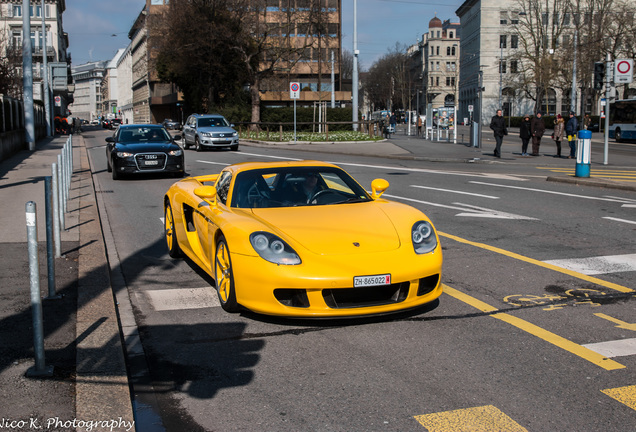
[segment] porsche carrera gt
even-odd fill
[[[294,317],[336,317],[384,314],[414,308],[432,302],[441,295],[442,250],[434,226],[424,213],[411,206],[380,198],[390,184],[384,179],[374,179],[369,193],[347,173],[336,165],[314,161],[246,162],[226,167],[218,174],[186,178],[172,185],[164,196],[165,236],[170,257],[177,258],[185,255],[214,279],[220,304],[229,313],[244,308],[260,314]]]

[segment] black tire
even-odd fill
[[[109,160],[107,158],[107,172],[112,172],[112,168]]]
[[[185,149],[189,149],[190,145],[191,144],[188,144],[186,139],[184,134],[182,140],[184,150]]]
[[[169,256],[173,258],[179,258],[183,256],[183,254],[178,244],[175,226],[174,219],[170,203],[166,202],[165,206],[164,217],[164,233]]]
[[[239,308],[236,298],[235,286],[230,254],[225,238],[221,236],[217,243],[215,255],[215,282],[219,301],[223,309],[227,312],[236,312]]]
[[[198,137],[195,137],[195,150],[198,152],[202,151],[202,148],[200,144],[199,139]]]
[[[231,146],[230,149],[232,151],[238,151],[238,145],[233,145],[235,146]]]
[[[615,138],[616,142],[621,142],[622,136],[621,137],[621,132],[620,128],[617,128],[615,131]]]
[[[117,180],[121,179],[121,175],[117,172],[116,167],[112,166],[111,167],[112,174],[112,178],[113,180]]]

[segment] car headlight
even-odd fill
[[[251,234],[250,239],[251,244],[260,257],[270,262],[281,265],[297,265],[301,263],[300,257],[297,254],[292,248],[279,237],[271,233],[259,231]]]
[[[171,156],[177,156],[177,157],[182,155],[182,153],[183,153],[181,149],[177,149],[179,150],[172,150],[167,153]]]
[[[412,240],[415,251],[418,254],[424,254],[433,251],[437,245],[436,235],[432,226],[429,222],[423,221],[419,221],[412,226]]]
[[[212,133],[206,132],[201,132],[200,135],[206,137],[211,137],[212,135]]]
[[[121,158],[125,158],[134,156],[134,154],[129,152],[118,152],[116,153],[117,157]]]
[[[233,137],[237,137],[238,136],[238,132],[234,132],[232,135]]]

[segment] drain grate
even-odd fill
[[[99,190],[101,191],[96,191],[96,193],[114,193],[114,191],[112,190]]]

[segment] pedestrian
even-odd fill
[[[539,151],[541,140],[546,128],[542,115],[541,111],[538,111],[531,121],[532,143],[532,156],[540,156]]]
[[[527,152],[529,142],[532,137],[530,115],[526,114],[523,119],[520,125],[520,137],[522,141],[522,156],[529,156]]]
[[[418,115],[417,120],[417,135],[418,137],[421,136],[423,122],[422,121],[422,117]]]
[[[585,130],[589,130],[589,128],[591,125],[591,116],[590,118],[589,114],[585,114],[583,121],[583,125]]]
[[[576,142],[578,127],[578,122],[573,111],[570,111],[569,116],[570,117],[565,127],[565,133],[566,133],[570,149],[570,154],[568,158],[573,159],[575,158],[576,148]]]
[[[557,149],[557,153],[554,157],[561,158],[561,143],[563,139],[564,134],[565,126],[564,120],[561,114],[557,114],[557,117],[555,121],[554,130],[552,137],[556,144]]]
[[[493,130],[496,143],[496,146],[494,152],[494,157],[501,158],[501,148],[504,136],[508,134],[505,124],[505,120],[503,117],[501,108],[495,113],[497,114],[491,118],[490,128]]]
[[[392,112],[390,118],[390,122],[391,132],[394,133],[396,132],[397,118],[394,112]]]
[[[390,117],[388,113],[387,114],[382,120],[382,128],[384,136],[386,139],[390,139]]]

